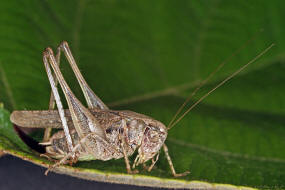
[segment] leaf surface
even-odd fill
[[[4,103],[6,109],[0,108],[0,148],[9,153],[43,166],[50,164],[46,159],[40,157],[25,146],[14,132],[9,121],[9,111],[18,110],[42,110],[48,107],[50,88],[41,58],[43,49],[49,46],[55,49],[62,40],[68,41],[80,69],[87,82],[100,98],[113,109],[126,109],[142,113],[168,124],[178,108],[200,82],[222,62],[243,46],[239,52],[227,61],[227,65],[208,82],[191,102],[197,100],[226,77],[251,60],[272,43],[277,43],[273,49],[232,80],[217,90],[192,111],[170,131],[166,142],[178,173],[190,169],[191,174],[183,178],[173,179],[163,152],[153,171],[149,173],[142,170],[138,175],[126,175],[124,160],[79,162],[72,167],[63,166],[56,171],[92,180],[162,187],[193,187],[238,188],[242,186],[276,189],[284,189],[285,173],[285,123],[284,72],[285,26],[282,19],[285,17],[283,1],[243,1],[235,2],[223,0],[204,1],[83,1],[70,1],[66,2],[54,1],[19,1],[11,0],[0,3],[0,101]],[[84,102],[83,96],[72,72],[65,60],[62,59],[61,67],[65,77],[78,98]],[[246,43],[250,38],[252,42]]]

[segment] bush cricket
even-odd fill
[[[49,105],[49,110],[35,111],[14,111],[11,115],[10,120],[16,126],[31,128],[45,128],[45,132],[43,142],[39,145],[44,146],[45,152],[44,156],[50,159],[59,160],[47,170],[45,174],[62,164],[70,163],[74,163],[81,160],[106,160],[124,158],[127,172],[130,174],[137,173],[136,167],[141,163],[150,172],[153,168],[159,157],[161,147],[165,154],[173,176],[178,177],[187,175],[190,172],[176,173],[165,142],[169,130],[175,125],[191,110],[215,90],[221,86],[240,72],[247,66],[255,61],[269,50],[274,44],[271,45],[249,62],[221,82],[197,101],[175,121],[177,116],[190,99],[213,75],[216,72],[224,65],[222,64],[203,81],[187,99],[179,109],[167,127],[162,123],[148,116],[130,111],[122,111],[110,110],[104,103],[91,89],[86,82],[78,68],[67,43],[68,42],[62,42],[57,49],[57,53],[55,57],[51,48],[46,48],[43,54],[43,61],[52,90]],[[61,51],[65,55],[79,83],[82,90],[88,106],[88,109],[77,99],[66,82],[59,67]],[[68,109],[64,109],[57,88],[57,83],[59,83],[68,105]],[[137,149],[137,154],[131,166],[129,156],[133,155]],[[51,128],[63,129],[51,135]],[[151,159],[150,167],[144,164]],[[56,103],[57,111],[55,108]]]

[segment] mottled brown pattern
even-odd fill
[[[43,60],[47,75],[51,86],[52,92],[50,99],[49,110],[37,111],[14,111],[10,118],[13,123],[19,126],[29,128],[46,128],[44,138],[42,145],[46,145],[46,152],[45,156],[53,158],[60,159],[60,161],[53,165],[46,173],[51,169],[65,163],[69,162],[73,163],[79,160],[92,160],[97,159],[105,161],[112,159],[118,159],[123,157],[125,160],[126,168],[128,173],[136,173],[137,171],[133,170],[137,165],[142,164],[151,159],[152,163],[148,168],[148,172],[152,169],[158,158],[161,147],[166,146],[164,143],[167,136],[167,129],[162,123],[142,114],[137,113],[130,111],[120,111],[110,110],[90,88],[81,74],[72,55],[67,42],[62,42],[58,48],[55,57],[51,48],[47,48],[43,53]],[[66,82],[59,68],[60,56],[60,51],[63,51],[77,79],[82,90],[89,109],[82,105],[80,101],[75,96]],[[59,93],[57,89],[57,80],[63,92],[69,109],[64,110]],[[135,159],[131,168],[130,162],[128,157],[134,153],[137,148],[138,154]],[[176,174],[170,159],[169,154],[167,156],[173,175],[178,176],[187,174]],[[60,128],[61,130],[50,137],[51,128]],[[57,111],[53,110],[56,102]]]

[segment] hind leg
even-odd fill
[[[71,157],[76,154],[76,151],[82,146],[84,146],[84,149],[87,145],[88,147],[89,138],[92,138],[92,142],[99,142],[104,143],[105,150],[110,152],[112,153],[115,151],[117,151],[116,148],[111,145],[106,141],[95,133],[90,133],[84,137],[74,146],[72,150],[68,153],[61,159],[56,163],[51,166],[46,170],[45,175],[47,175],[49,171],[53,170],[54,168],[58,167],[63,164],[67,163],[68,159],[73,158],[70,160],[69,164],[77,163],[76,162],[80,155],[77,155],[74,160],[74,158]],[[88,153],[92,155],[92,152],[88,152]],[[94,149],[93,151],[95,151]]]
[[[48,142],[51,136],[51,134],[52,128],[46,128],[44,133],[43,142]],[[51,110],[55,109],[55,98],[53,92],[51,91],[50,99],[49,104],[49,110]],[[60,55],[61,53],[59,49],[58,50],[56,56],[56,62],[59,67],[60,64]],[[53,76],[55,84],[56,88],[58,83],[58,82],[54,75]]]
[[[80,71],[77,65],[69,47],[68,43],[65,41],[63,41],[58,48],[58,52],[63,51],[72,69],[81,88],[89,108],[96,108],[104,110],[107,110],[108,108],[104,103],[91,89],[85,80]]]

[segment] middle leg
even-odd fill
[[[123,129],[123,134],[120,134],[119,132],[119,138],[121,142],[120,146],[121,146],[123,153],[126,166],[127,172],[130,174],[134,174],[138,173],[138,170],[132,170],[130,164],[130,163],[126,150],[126,146],[127,144],[125,140],[125,137],[127,129],[126,120],[124,119],[122,119],[122,121],[121,125]]]

